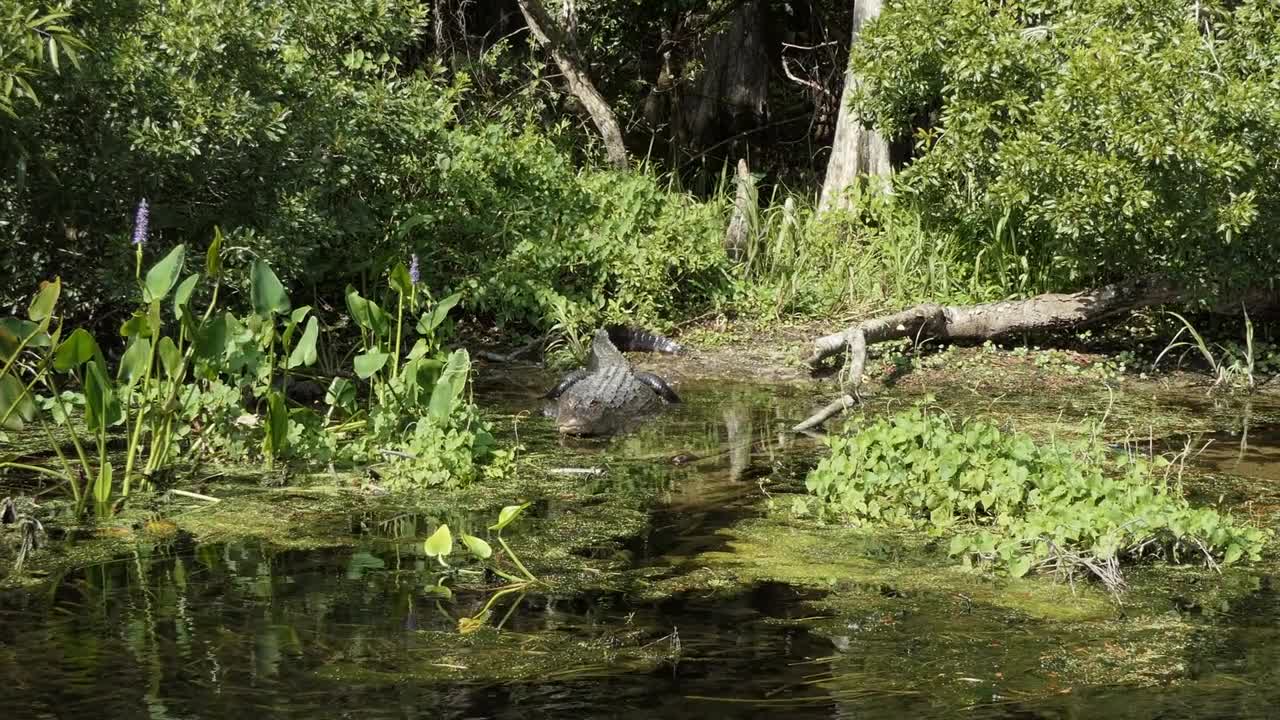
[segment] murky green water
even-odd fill
[[[1280,715],[1280,602],[1267,567],[1223,576],[1154,568],[1136,573],[1134,599],[1123,609],[1099,601],[1096,591],[1081,587],[1078,604],[1099,609],[1071,616],[1025,610],[1045,591],[1071,605],[1070,592],[1040,581],[1008,585],[987,579],[834,578],[818,582],[796,566],[790,579],[751,574],[751,528],[765,524],[765,544],[793,542],[770,526],[768,503],[783,504],[813,453],[811,442],[783,432],[815,399],[804,391],[695,384],[681,389],[688,402],[632,435],[608,443],[570,443],[559,456],[568,468],[605,468],[601,476],[582,476],[582,487],[601,500],[640,487],[656,496],[647,532],[602,543],[599,553],[626,556],[630,570],[592,590],[542,588],[498,598],[484,630],[460,635],[458,619],[476,615],[502,583],[481,574],[460,579],[452,603],[439,603],[426,591],[438,574],[416,548],[433,523],[411,513],[351,519],[349,548],[277,552],[251,542],[197,546],[180,540],[71,573],[43,591],[0,593],[0,718],[211,718],[218,717],[399,718],[635,717],[724,718],[1268,718]],[[1203,454],[1200,461],[1214,472],[1275,479],[1280,434],[1257,428],[1241,453],[1238,435],[1215,438],[1237,457]],[[511,412],[534,411],[544,376],[492,381],[482,386],[484,402]],[[874,569],[909,563],[888,543],[868,542],[813,555],[810,566],[852,560]],[[524,419],[521,440],[532,447],[557,443],[544,418]],[[560,512],[553,497],[534,505],[541,518]],[[949,564],[935,553],[923,561],[935,570]],[[582,503],[563,512],[588,512]]]

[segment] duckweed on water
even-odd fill
[[[1170,459],[1114,452],[1098,439],[1038,443],[1024,432],[1004,431],[985,421],[971,420],[956,424],[922,405],[829,440],[831,452],[808,477],[806,487],[820,499],[822,512],[857,522],[920,529],[939,536],[951,534],[950,554],[989,565],[1018,578],[1033,570],[1054,570],[1069,576],[1080,571],[1097,576],[1114,590],[1123,587],[1118,562],[1150,553],[1176,561],[1188,554],[1201,557],[1208,565],[1258,559],[1269,532],[1250,527],[1210,509],[1192,508],[1177,486]]]

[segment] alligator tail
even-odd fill
[[[682,354],[686,351],[683,346],[668,338],[647,330],[619,325],[614,325],[607,328],[610,339],[617,348],[622,351],[662,352],[672,354]]]

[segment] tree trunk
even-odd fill
[[[850,358],[847,379],[842,388],[842,396],[794,428],[798,432],[811,429],[858,403],[858,392],[865,366],[868,345],[902,338],[972,341],[983,341],[1005,335],[1033,331],[1044,331],[1079,327],[1139,308],[1184,300],[1187,296],[1182,285],[1161,277],[1149,277],[1071,294],[1046,294],[1019,301],[1006,301],[968,306],[919,305],[898,313],[868,320],[834,334],[817,339],[812,352],[805,362],[816,369],[824,359],[848,350]]]
[[[620,126],[612,109],[582,68],[563,32],[547,12],[539,0],[518,0],[518,4],[531,32],[536,40],[546,48],[568,83],[570,91],[584,106],[602,137],[610,163],[621,169],[628,167],[628,159]]]
[[[751,220],[757,199],[754,182],[745,159],[739,159],[737,166],[736,183],[737,187],[734,207],[724,241],[724,245],[728,258],[734,263],[740,262],[746,257],[752,225]]]
[[[685,106],[684,125],[688,140],[699,147],[705,147],[725,136],[740,132],[743,124],[760,125],[766,117],[770,69],[765,34],[766,9],[762,0],[749,0],[734,10],[728,28],[711,39],[706,46],[705,61],[696,93]]]
[[[888,142],[873,128],[866,127],[856,112],[850,106],[852,97],[860,82],[850,65],[846,72],[833,144],[819,203],[819,212],[847,207],[848,203],[847,189],[863,174],[888,178],[892,174]],[[850,47],[855,46],[864,23],[879,16],[882,0],[855,0]]]

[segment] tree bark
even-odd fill
[[[737,164],[736,183],[737,188],[733,212],[724,240],[725,253],[731,261],[737,263],[745,259],[749,242],[749,236],[752,229],[751,224],[752,210],[757,202],[754,182],[745,159],[740,159]]]
[[[851,106],[852,97],[861,83],[851,65],[846,71],[834,139],[819,203],[819,212],[847,207],[848,201],[847,189],[856,181],[859,175],[868,175],[888,178],[892,174],[888,142],[873,128],[865,126],[858,114]],[[880,14],[883,0],[856,0],[854,4],[852,29],[850,41],[851,48],[857,43],[863,25]]]
[[[547,12],[539,0],[518,0],[518,4],[529,28],[535,39],[546,48],[568,83],[570,91],[582,104],[590,116],[603,140],[609,162],[616,167],[624,170],[629,164],[620,126],[613,110],[582,68],[563,32]]]
[[[711,39],[706,46],[705,61],[696,93],[685,106],[686,115],[683,120],[688,140],[701,148],[710,145],[722,137],[741,131],[744,123],[762,124],[766,117],[770,73],[768,52],[765,37],[766,8],[762,0],[749,0],[734,10],[728,28]]]
[[[1070,294],[1045,294],[1018,301],[1007,301],[969,306],[949,306],[922,304],[901,312],[868,320],[831,335],[816,339],[812,352],[804,361],[815,369],[827,358],[848,350],[850,361],[841,397],[793,428],[799,432],[817,427],[830,418],[859,403],[858,393],[865,365],[868,345],[903,338],[960,341],[983,341],[1005,335],[1033,331],[1044,331],[1079,327],[1139,308],[1185,300],[1188,294],[1179,283],[1160,277],[1147,277]]]

